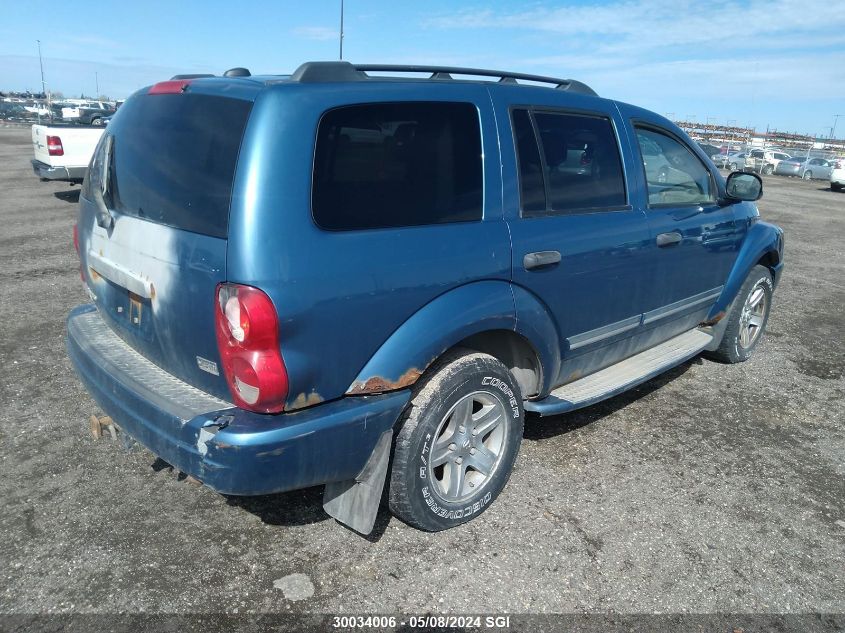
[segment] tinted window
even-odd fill
[[[129,215],[199,233],[220,237],[227,236],[231,191],[240,144],[251,107],[251,102],[235,99],[186,94],[138,96],[128,100],[107,129],[114,138],[112,153],[112,200],[116,210]]]
[[[649,205],[670,204],[701,204],[714,201],[710,173],[694,153],[686,146],[671,136],[649,129],[637,128],[637,136],[641,151],[648,187]]]
[[[546,202],[542,163],[532,123],[527,110],[514,110],[512,114],[514,134],[517,151],[520,189],[521,207],[524,214],[530,215],[534,212],[544,212],[546,208]]]
[[[332,230],[345,230],[422,225],[480,220],[482,216],[482,165],[479,121],[476,106],[467,103],[412,102],[348,106],[327,112],[320,122],[317,137],[312,192],[313,217],[319,226]]]
[[[528,216],[548,213],[585,212],[625,206],[626,201],[624,180],[621,161],[615,135],[609,119],[593,116],[558,113],[538,112],[533,113],[542,151],[542,173],[548,198],[545,210],[538,207],[539,196],[533,195],[535,190],[533,168],[535,149],[525,135],[521,140],[519,124],[522,117],[516,110],[514,120],[520,163],[521,188],[523,192],[523,215]]]

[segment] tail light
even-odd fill
[[[261,413],[276,413],[283,410],[288,390],[288,376],[281,354],[279,343],[277,314],[269,297],[259,289],[249,286],[237,284],[220,284],[217,289],[216,316],[216,335],[224,373],[236,406]]]
[[[48,154],[51,156],[63,156],[64,152],[62,142],[60,136],[47,136],[47,144]]]

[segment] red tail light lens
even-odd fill
[[[47,142],[48,154],[51,156],[63,156],[64,152],[62,142],[60,137],[56,136],[47,136]]]
[[[238,407],[262,413],[276,413],[283,410],[288,390],[288,376],[281,354],[279,343],[277,314],[269,297],[259,289],[249,286],[237,284],[220,284],[217,289],[216,314],[216,335],[224,372],[235,403]]]

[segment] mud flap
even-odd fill
[[[361,534],[367,535],[372,531],[380,503],[388,466],[393,432],[391,428],[380,436],[375,448],[361,472],[355,479],[327,484],[325,488],[323,506],[327,514]]]

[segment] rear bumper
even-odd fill
[[[409,400],[410,392],[406,390],[377,396],[349,397],[295,412],[277,415],[263,415],[245,411],[198,390],[168,374],[134,351],[107,327],[92,304],[73,309],[67,320],[67,348],[75,369],[91,395],[105,412],[127,433],[169,463],[221,493],[237,495],[255,495],[286,491],[326,483],[354,479],[363,469],[381,434],[392,427]]]
[[[77,181],[81,182],[84,178],[87,170],[86,166],[78,167],[54,167],[32,158],[31,163],[34,173],[40,178],[50,180]]]

